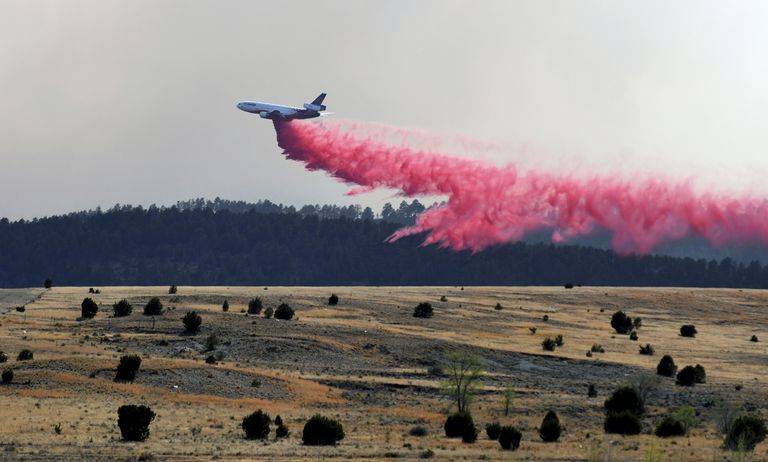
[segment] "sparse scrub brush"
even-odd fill
[[[657,374],[663,376],[670,377],[674,376],[677,370],[677,367],[674,362],[672,357],[668,355],[664,355],[657,366]]]
[[[553,339],[549,337],[546,337],[542,342],[542,348],[546,351],[554,351],[557,345],[556,340]]]
[[[487,435],[490,440],[498,440],[501,428],[501,425],[497,422],[486,424],[485,429]]]
[[[27,349],[22,349],[19,353],[16,360],[21,361],[32,360],[34,356],[33,352],[31,350]]]
[[[653,355],[654,353],[654,349],[651,344],[647,344],[645,345],[641,345],[639,348],[639,353],[642,355]]]
[[[680,334],[684,337],[688,337],[692,338],[696,336],[697,332],[697,330],[694,325],[683,325],[680,329]]]
[[[145,441],[149,435],[149,425],[156,415],[149,407],[142,405],[123,405],[118,410],[118,423],[123,439],[127,441]]]
[[[744,415],[735,419],[732,424],[731,428],[725,438],[724,447],[729,450],[743,450],[752,451],[758,443],[762,442],[766,436],[766,427],[764,421],[760,416],[754,415]]]
[[[4,352],[0,351],[0,363],[4,363],[6,362],[8,358],[6,354]]]
[[[462,437],[465,431],[466,427],[474,427],[474,422],[472,416],[466,412],[457,412],[447,417],[444,425],[445,437],[454,438]]]
[[[637,415],[629,411],[610,412],[607,413],[604,423],[604,429],[605,433],[619,434],[624,435],[635,435],[640,433],[642,429],[642,423]]]
[[[643,401],[639,393],[633,387],[625,386],[615,390],[609,398],[605,401],[604,406],[606,412],[615,412],[628,411],[636,415],[641,416],[645,410]]]
[[[182,321],[185,327],[185,330],[187,333],[194,334],[198,332],[202,323],[202,317],[198,313],[194,311],[189,311],[184,317]]]
[[[521,432],[512,426],[503,426],[500,430],[498,440],[503,450],[515,450],[519,448],[520,443],[522,436]]]
[[[89,319],[94,317],[98,311],[98,305],[89,297],[83,300],[81,304],[81,314],[82,318]]]
[[[693,386],[696,382],[697,375],[694,366],[686,366],[677,373],[676,380],[676,384],[683,386]]]
[[[417,425],[412,427],[409,431],[409,435],[411,436],[418,437],[423,437],[427,435],[428,433],[427,429],[423,426]]]
[[[611,321],[611,325],[617,333],[621,334],[625,334],[629,333],[633,326],[633,322],[631,318],[626,315],[623,311],[616,311],[612,316]]]
[[[308,446],[319,445],[334,445],[345,437],[342,424],[336,420],[318,414],[310,418],[306,423],[303,429],[302,438],[303,443]]]
[[[328,305],[333,306],[338,305],[339,299],[339,298],[336,294],[332,294],[329,298],[328,301]]]
[[[149,300],[149,302],[145,305],[143,313],[144,315],[153,316],[162,315],[163,305],[158,297],[154,297]]]
[[[262,410],[258,410],[253,413],[243,418],[242,426],[246,439],[266,439],[270,432],[270,426],[271,420],[268,414],[264,413]]]
[[[248,304],[248,314],[253,314],[257,315],[260,314],[263,308],[263,303],[261,299],[262,298],[256,297],[252,299],[251,299]]]
[[[229,310],[229,304],[228,300],[225,299],[222,305],[222,311],[224,312],[228,312]]]
[[[115,381],[133,381],[138,371],[139,371],[142,360],[138,355],[126,355],[121,357],[116,372]]]
[[[285,320],[291,320],[294,316],[294,310],[287,304],[282,302],[275,311],[274,316],[276,319]]]
[[[113,304],[113,315],[116,317],[123,317],[128,316],[132,313],[133,307],[126,299],[123,299]]]
[[[219,341],[218,336],[214,333],[210,333],[212,334],[208,335],[205,341],[205,351],[211,351],[215,350],[219,343]]]
[[[540,438],[545,442],[554,442],[559,439],[562,429],[559,419],[556,413],[550,410],[545,416],[540,426],[539,431]]]
[[[420,318],[431,318],[433,315],[433,309],[431,304],[427,302],[422,302],[417,305],[414,309],[413,313],[413,317]]]
[[[12,369],[8,368],[8,369],[3,370],[2,374],[0,377],[2,381],[2,383],[7,384],[11,383],[12,382],[14,377],[14,373]]]
[[[272,307],[267,307],[264,311],[264,318],[266,319],[270,319],[273,317],[274,311]]]
[[[171,294],[176,294],[178,291],[178,289],[176,285],[171,285],[169,288],[168,293]]]

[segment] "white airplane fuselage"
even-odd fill
[[[241,102],[237,104],[237,108],[246,112],[257,114],[261,117],[266,119],[281,120],[306,119],[318,117],[322,115],[326,107],[322,104],[325,94],[323,93],[311,103],[306,103],[303,108],[294,107],[261,102]]]

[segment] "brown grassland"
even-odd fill
[[[729,460],[735,456],[721,449],[722,437],[713,425],[714,407],[726,399],[757,413],[765,413],[768,374],[766,354],[768,291],[711,289],[512,287],[182,287],[172,296],[166,287],[100,287],[101,294],[89,294],[87,286],[0,291],[0,346],[16,376],[11,384],[0,385],[0,460],[213,460],[349,460],[418,459],[428,448],[438,460],[645,460],[654,447],[664,461]],[[653,371],[662,355],[671,354],[678,366],[701,364],[707,369],[707,382],[693,387],[676,386],[673,379],[663,378],[650,396],[643,435],[627,437],[603,433],[603,402],[614,388]],[[435,371],[449,352],[468,352],[482,359],[487,375],[470,409],[482,433],[474,445],[444,437],[442,425],[452,406],[440,388],[441,377]],[[148,440],[141,443],[122,442],[116,422],[118,407],[123,404],[148,404],[156,413]],[[286,439],[257,442],[243,439],[241,419],[258,408],[282,417],[292,434]],[[335,447],[306,447],[300,441],[305,420],[316,412],[339,419],[347,436]],[[689,404],[698,410],[697,424],[687,437],[656,439],[649,431],[670,409]],[[504,451],[481,430],[486,423],[514,424],[524,434],[519,451]],[[296,310],[296,318],[287,322],[244,313],[249,299],[257,295],[271,308],[285,301]],[[610,315],[619,308],[642,319],[638,342],[614,333],[610,326]],[[545,443],[539,439],[537,428],[548,409],[556,410],[565,428],[559,442]],[[144,358],[134,383],[113,382],[119,356],[131,353]],[[211,332],[217,334],[224,359],[214,365],[205,363],[204,341]],[[204,318],[200,334],[186,335],[180,318],[192,309]],[[167,311],[154,322],[141,311],[151,296],[160,296]],[[95,319],[79,320],[81,301],[90,295],[100,306]],[[134,305],[133,315],[113,318],[112,303],[124,298]],[[502,413],[502,390],[510,385],[518,393],[508,417]],[[413,318],[413,307],[423,301],[432,303],[436,315],[430,319]],[[552,353],[541,350],[543,338],[563,334],[565,344]],[[694,339],[679,336],[680,324],[695,324],[699,333]],[[16,355],[25,347],[35,352],[33,361],[16,361]],[[655,356],[639,355],[638,344],[653,344]],[[764,461],[768,443],[761,443],[751,458]],[[424,437],[408,435],[414,424],[428,428]],[[584,355],[594,343],[602,344],[606,352]],[[340,297],[338,306],[326,305],[331,292]],[[597,387],[598,397],[586,397],[590,382]],[[228,299],[228,313],[220,306]],[[25,304],[24,313],[12,309]],[[749,341],[754,333],[761,342]]]

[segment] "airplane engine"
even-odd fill
[[[259,112],[259,116],[262,118],[267,119],[269,118],[269,113],[265,111],[261,112]]]

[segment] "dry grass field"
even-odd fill
[[[728,399],[753,412],[764,413],[768,388],[767,322],[768,292],[745,290],[529,287],[322,287],[181,287],[171,296],[167,287],[100,287],[101,294],[89,295],[87,286],[62,288],[0,291],[0,348],[10,359],[1,366],[14,368],[14,382],[0,386],[0,460],[344,460],[417,459],[429,448],[437,460],[644,460],[652,446],[668,461],[727,460],[734,456],[720,449],[722,438],[712,421],[716,404]],[[516,425],[524,433],[520,450],[503,451],[482,432],[475,445],[443,437],[442,425],[452,403],[440,392],[441,377],[434,372],[450,352],[469,352],[482,358],[487,376],[471,408],[478,426],[494,421]],[[652,372],[662,355],[671,354],[679,367],[701,363],[707,370],[707,383],[689,387],[675,386],[674,379],[664,378],[650,396],[643,435],[627,437],[603,434],[603,402],[615,387]],[[158,414],[144,443],[121,442],[116,411],[121,404],[147,404]],[[258,442],[243,439],[241,418],[257,409],[281,415],[292,433],[287,439]],[[309,447],[301,445],[301,430],[306,419],[317,412],[339,419],[347,437],[336,447]],[[699,424],[685,437],[658,439],[648,433],[670,409],[686,404],[697,407]],[[285,301],[295,309],[297,317],[289,322],[245,314],[248,300],[256,295],[272,308]],[[610,314],[619,309],[644,320],[636,342],[610,328]],[[549,408],[557,412],[566,429],[558,443],[543,443],[536,429]],[[144,360],[133,384],[112,381],[120,355],[138,353]],[[214,365],[205,363],[204,341],[211,332],[219,336],[223,360]],[[181,319],[191,309],[203,315],[202,331],[195,335],[185,334]],[[154,322],[140,312],[151,296],[159,296],[167,310]],[[101,307],[95,319],[79,320],[81,301],[90,295]],[[112,303],[125,298],[135,306],[132,316],[113,318]],[[518,394],[507,417],[502,414],[502,389],[512,385]],[[413,307],[423,301],[431,302],[436,313],[432,319],[413,318]],[[543,338],[563,334],[565,344],[554,352],[542,351]],[[679,336],[680,324],[695,324],[699,333],[694,339]],[[34,351],[34,360],[17,362],[16,355],[24,347]],[[409,436],[409,429],[418,424],[429,429],[426,437]],[[654,356],[638,355],[638,343],[654,346]],[[767,443],[761,443],[752,459],[765,460]],[[585,354],[595,342],[603,345],[606,353]],[[586,397],[589,383],[597,385],[598,397]],[[340,297],[338,306],[326,305],[331,292]],[[220,307],[226,298],[231,306],[227,313]],[[12,309],[25,304],[24,313]],[[754,333],[761,342],[749,341]]]

